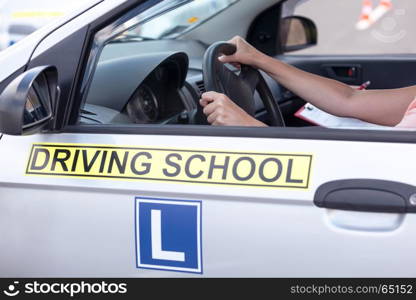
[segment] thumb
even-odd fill
[[[223,55],[218,58],[222,63],[230,63],[239,62],[236,59],[235,55],[230,55],[228,56],[224,55]]]

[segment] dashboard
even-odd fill
[[[156,124],[171,123],[185,112],[192,109],[195,105],[191,105],[189,101],[195,102],[188,98],[183,91],[187,74],[189,61],[187,54],[183,52],[159,52],[157,53],[134,54],[128,56],[103,59],[97,64],[81,114],[80,124]]]
[[[143,83],[133,95],[131,100],[127,104],[126,109],[127,113],[132,120],[136,123],[154,123],[159,119],[160,113],[159,107],[162,102],[156,95],[155,93],[147,84]]]
[[[178,76],[176,68],[177,64],[171,61],[163,63],[150,73],[150,74],[139,86],[127,102],[127,104],[124,111],[135,124],[144,124],[161,123],[169,119],[187,110],[182,96],[180,84],[175,80]]]

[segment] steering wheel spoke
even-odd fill
[[[253,96],[256,89],[259,82],[259,76],[261,76],[261,75],[258,70],[255,69],[249,66],[244,66],[246,65],[242,66],[240,76],[239,74],[240,80],[241,80],[245,82],[251,89],[252,90],[252,94]]]

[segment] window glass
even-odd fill
[[[413,33],[416,23],[416,1],[412,0],[305,0],[298,2],[293,14],[309,18],[315,22],[318,32],[318,45],[310,48],[294,52],[293,54],[404,54],[416,53],[416,38]]]
[[[129,12],[108,26],[96,33],[94,39],[81,89],[82,99],[82,105],[80,123],[85,124],[180,124],[189,122],[190,116],[195,110],[195,103],[190,101],[191,97],[183,95],[190,90],[183,89],[186,74],[193,72],[188,70],[188,58],[183,52],[187,53],[191,60],[193,52],[199,57],[203,55],[204,47],[200,42],[179,39],[185,32],[189,32],[228,8],[240,0],[173,0],[163,1],[142,12],[139,7]]]
[[[170,38],[177,37],[190,30],[196,27],[201,23],[206,21],[219,12],[225,9],[230,5],[236,2],[236,0],[196,0],[168,12],[157,18],[150,21],[135,29],[134,31],[144,37],[153,39]]]

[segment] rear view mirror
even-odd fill
[[[12,135],[21,135],[33,133],[40,131],[53,117],[53,108],[56,102],[59,93],[59,89],[57,83],[58,79],[56,67],[44,66],[32,69],[22,74],[15,79],[8,85],[0,96],[0,133]]]
[[[317,29],[315,23],[311,20],[307,18],[298,16],[290,16],[282,19],[281,24],[281,35],[283,48],[284,52],[288,52],[300,50],[313,46],[317,45]]]

